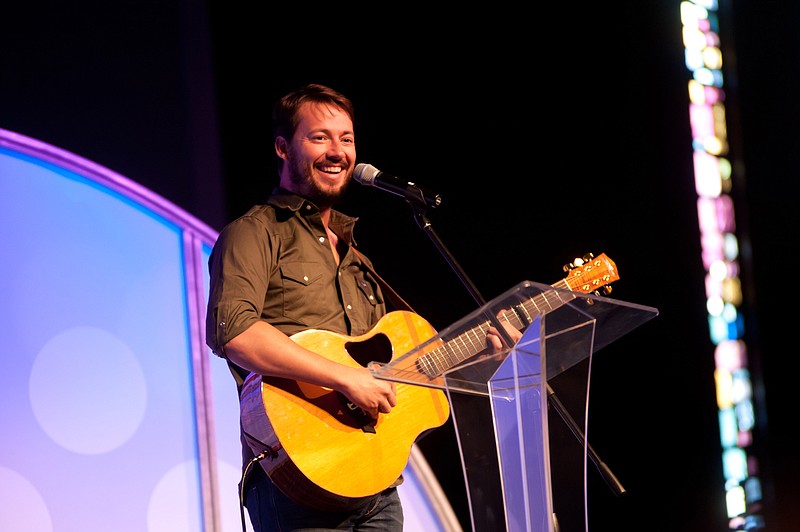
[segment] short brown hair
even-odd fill
[[[294,134],[298,123],[297,111],[304,103],[309,102],[332,105],[346,112],[354,123],[354,107],[349,98],[337,91],[327,86],[319,84],[308,84],[285,95],[276,102],[273,108],[273,140],[280,136],[290,140]]]

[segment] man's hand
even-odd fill
[[[508,347],[496,327],[492,325],[488,330],[486,339],[488,351],[489,354],[494,354]],[[507,311],[502,311],[496,315],[504,330],[515,344],[522,337],[522,333],[510,324],[504,316]]]
[[[364,411],[376,419],[380,413],[388,414],[397,403],[395,382],[378,379],[374,377],[368,368],[346,368],[351,374],[347,375],[345,389],[340,390],[347,398]]]

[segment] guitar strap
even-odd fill
[[[399,310],[408,310],[416,313],[410,305],[379,275],[374,270],[369,264],[367,260],[354,246],[350,246],[351,249],[356,256],[360,259],[362,264],[380,284],[386,298],[394,309]]]

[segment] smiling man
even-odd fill
[[[355,250],[352,235],[356,220],[332,208],[348,188],[356,162],[353,104],[348,98],[329,87],[311,84],[283,96],[273,108],[274,149],[278,158],[279,182],[265,204],[253,206],[247,213],[227,225],[220,233],[209,260],[210,286],[207,319],[207,342],[215,354],[226,359],[239,386],[242,415],[243,473],[240,493],[256,532],[303,528],[349,530],[403,530],[403,513],[396,487],[403,477],[399,474],[373,493],[340,497],[313,483],[301,471],[301,465],[286,458],[287,448],[300,445],[297,441],[282,441],[276,427],[290,411],[295,412],[287,425],[303,428],[302,410],[290,410],[307,399],[308,426],[318,421],[332,390],[342,399],[329,409],[338,421],[342,412],[357,411],[353,418],[366,432],[397,405],[396,384],[375,378],[366,367],[310,348],[295,339],[296,333],[322,330],[342,335],[364,335],[388,312],[370,260]],[[265,427],[251,427],[251,405],[261,406],[265,382],[270,382],[273,397],[289,397],[285,404],[263,417]],[[325,449],[326,441],[322,438],[312,444],[311,462],[329,463],[337,453]],[[330,474],[338,478],[349,474],[340,468]],[[249,394],[247,383],[256,383]],[[309,433],[305,439],[322,436]]]

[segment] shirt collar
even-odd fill
[[[319,209],[313,202],[286,189],[277,186],[272,192],[267,202],[281,209],[286,209],[302,214],[317,213]],[[329,223],[330,229],[350,244],[354,245],[353,232],[354,226],[358,218],[349,216],[332,208]]]

